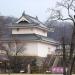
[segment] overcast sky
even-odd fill
[[[48,9],[49,8],[54,8],[56,3],[56,1],[60,1],[58,0],[0,0],[0,11],[1,15],[9,16],[20,17],[23,11],[25,11],[26,14],[33,16],[33,17],[38,16],[38,17],[41,21],[45,21],[48,17],[49,16]]]

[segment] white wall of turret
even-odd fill
[[[17,28],[13,28],[15,29],[12,29],[12,34],[36,34],[44,36],[47,36],[47,31],[36,28],[19,28],[21,29]]]

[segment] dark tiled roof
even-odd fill
[[[15,40],[28,41],[38,41],[47,43],[55,45],[58,45],[59,43],[59,42],[49,38],[48,37],[36,34],[13,34],[11,37],[7,38],[1,38],[0,41],[5,42],[15,41],[14,40],[15,38]]]
[[[47,37],[35,34],[24,34],[26,35],[22,34],[15,34],[13,35],[14,39],[27,41],[39,41],[48,43],[56,45],[59,44],[59,43],[54,40]]]
[[[33,16],[28,15],[23,12],[22,16],[18,19],[18,20],[22,18],[22,17],[26,18],[29,22],[30,24],[34,24],[32,23],[37,24],[35,23],[39,24],[42,23],[43,25],[43,23],[39,21],[36,17],[31,17]]]
[[[27,26],[30,27],[28,26],[33,27],[31,26],[35,27],[38,27],[43,28],[49,30],[45,25],[36,18],[28,15],[26,14],[25,14],[21,16],[16,23],[15,23],[8,26],[12,28],[13,27],[25,27]],[[17,23],[23,16],[28,22],[29,23],[18,23],[20,24]]]

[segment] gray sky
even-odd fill
[[[25,10],[25,13],[30,15],[34,17],[37,16],[38,16],[38,17],[41,21],[45,21],[48,17],[49,13],[48,12],[48,8],[54,8],[55,7],[56,1],[60,1],[58,0],[1,0],[0,3],[0,12],[2,15],[9,16],[20,17],[23,11]]]

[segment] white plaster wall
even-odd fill
[[[51,54],[55,52],[56,46],[50,45],[45,43],[39,42],[25,42],[24,49],[25,47],[25,49],[22,55],[27,56],[34,56],[45,57],[49,54]]]
[[[27,56],[33,56],[46,57],[48,53],[48,47],[49,45],[44,43],[38,42],[26,42],[24,48],[25,46],[25,51],[23,52],[24,54],[22,55]]]
[[[40,29],[35,28],[25,29],[27,28],[23,29],[24,28],[20,29],[16,30],[18,29],[12,29],[12,34],[29,34],[33,33],[45,36],[47,36],[47,31],[44,31]]]
[[[38,43],[38,56],[43,57],[45,57],[49,54],[55,53],[56,47],[56,46],[44,43]]]
[[[25,46],[25,49],[23,53],[24,56],[37,56],[38,53],[37,42],[26,42],[24,48]]]
[[[42,57],[46,57],[48,53],[48,44],[42,43],[38,43],[38,56]]]
[[[12,34],[28,34],[33,33],[33,29],[22,29],[16,30],[18,29],[12,29]]]

